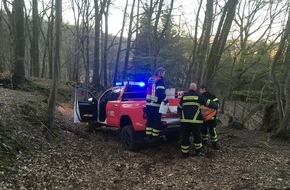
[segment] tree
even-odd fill
[[[39,24],[38,5],[38,0],[33,0],[33,12],[32,21],[33,25],[32,32],[32,39],[30,53],[31,58],[32,76],[37,77],[39,77],[40,72],[39,55]]]
[[[161,49],[166,49],[166,45],[168,42],[168,34],[172,28],[172,17],[173,1],[170,1],[170,4],[166,8],[164,1],[155,1],[151,0],[149,4],[145,3],[143,7],[143,15],[142,12],[140,18],[137,22],[139,25],[136,26],[136,37],[132,44],[132,51],[133,55],[132,64],[134,68],[131,73],[132,77],[137,80],[144,80],[150,76],[153,73],[157,66],[162,66],[166,61],[165,56],[163,60],[160,56]]]
[[[223,111],[226,101],[229,98],[236,93],[242,93],[247,91],[246,100],[249,100],[250,95],[262,89],[260,92],[262,97],[263,91],[268,83],[264,81],[268,79],[269,66],[271,59],[270,53],[276,40],[271,39],[272,37],[271,32],[271,28],[274,28],[273,24],[279,14],[282,10],[275,7],[280,3],[276,3],[276,6],[274,2],[266,3],[262,0],[257,1],[241,1],[238,5],[236,16],[234,19],[233,29],[231,35],[233,36],[227,42],[220,66],[219,66],[218,71],[215,77],[215,85],[225,90],[221,91],[223,98],[221,111]],[[263,22],[258,22],[262,14],[263,16]],[[267,92],[268,98],[271,94],[271,91]],[[262,32],[257,31],[262,28]],[[246,109],[247,102],[244,107]],[[279,33],[276,33],[278,38]]]
[[[60,77],[60,64],[61,46],[61,42],[62,36],[61,38],[62,14],[62,0],[56,0],[55,3],[55,30],[54,59],[53,69],[52,88],[51,87],[48,103],[48,124],[49,128],[52,128],[54,123],[54,119],[56,102],[58,89],[58,85]]]
[[[222,53],[224,49],[227,39],[231,26],[233,19],[234,19],[236,7],[239,1],[237,0],[228,0],[224,7],[224,9],[215,36],[210,52],[208,59],[207,59],[205,72],[203,74],[205,75],[202,77],[202,81],[210,88],[212,84],[211,83],[214,76],[217,68],[220,62]]]
[[[12,75],[13,82],[16,86],[21,85],[26,82],[25,73],[25,48],[24,19],[24,0],[15,0],[13,3],[13,7],[15,22],[15,31],[14,35],[15,43],[14,41],[15,47],[15,64],[14,68],[13,77]]]
[[[1,35],[0,42],[0,72],[1,74],[4,70],[4,47],[3,32],[3,11],[1,6],[0,13],[0,37]]]
[[[103,62],[104,78],[104,87],[107,87],[108,85],[107,69],[108,55],[108,23],[109,9],[111,2],[111,0],[108,0],[106,7],[106,10],[104,11],[105,21],[104,20],[105,24],[104,41],[104,45]]]
[[[131,52],[131,46],[133,29],[132,28],[133,24],[135,3],[136,0],[133,0],[133,2],[131,10],[129,24],[128,33],[126,49],[125,57],[124,66],[122,74],[122,79],[125,80],[127,76],[128,65],[130,52]]]
[[[149,32],[149,55],[150,59],[151,71],[155,70],[157,66],[157,57],[161,48],[163,44],[162,43],[164,42],[163,39],[164,34],[168,27],[170,22],[172,10],[173,10],[174,0],[171,0],[167,12],[166,17],[164,21],[163,28],[159,28],[161,14],[165,11],[163,10],[164,0],[153,2],[153,0],[150,1],[149,10],[148,9],[147,12]],[[158,5],[158,7],[153,27],[151,27],[151,23],[154,19],[152,18],[154,10],[157,5]]]
[[[276,53],[273,61],[271,67],[270,76],[276,88],[276,97],[277,107],[279,115],[279,119],[280,123],[279,122],[278,127],[274,134],[274,136],[276,136],[284,138],[289,140],[290,138],[290,75],[290,39],[290,12],[288,9],[288,19],[283,36],[281,38],[279,45],[279,47]],[[278,64],[278,63],[282,61],[283,53],[284,55],[284,76],[286,76],[282,82],[285,83],[285,88],[283,89],[281,84],[277,77],[276,72],[275,74]],[[284,105],[283,96],[283,90],[285,90],[285,103]]]
[[[94,66],[92,83],[96,85],[100,85],[100,24],[104,10],[106,6],[107,0],[100,1],[100,3],[99,4],[99,0],[94,0],[95,10],[95,32],[94,51]]]
[[[117,53],[115,66],[114,79],[114,84],[115,84],[118,78],[119,66],[120,57],[122,44],[123,38],[123,34],[125,29],[126,17],[128,4],[128,0],[126,0],[126,3],[123,15],[122,27],[121,29],[119,41]]]
[[[47,36],[48,46],[49,55],[48,56],[48,74],[50,79],[52,79],[53,75],[53,46],[54,34],[53,36],[54,30],[54,25],[55,21],[54,12],[54,8],[53,3],[54,5],[55,0],[52,0],[51,3],[51,7],[50,14],[48,22]]]
[[[210,40],[210,35],[212,30],[212,26],[214,21],[213,16],[213,0],[207,0],[206,8],[203,26],[202,29],[201,35],[198,39],[198,32],[200,16],[200,13],[202,6],[203,1],[200,2],[196,16],[195,28],[193,40],[193,48],[191,58],[191,63],[189,63],[189,67],[183,84],[183,88],[187,87],[191,81],[195,81],[199,85],[204,68],[205,63],[208,50],[209,50]]]

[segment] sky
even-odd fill
[[[117,34],[122,27],[123,16],[126,2],[126,0],[114,0],[112,1],[113,5],[110,7],[109,24],[109,33],[113,34]],[[197,1],[195,0],[175,0],[174,5],[174,10],[173,14],[176,15],[176,17],[181,14],[180,11],[184,12],[185,16],[186,16],[188,20],[192,14],[190,14],[192,9],[194,9],[194,7]],[[64,0],[63,7],[64,7],[63,14],[63,21],[73,23],[73,17],[71,9],[65,7],[71,7],[70,2],[70,0]],[[131,11],[131,6],[129,6],[127,12]],[[129,0],[129,5],[132,5],[132,0]]]
[[[185,23],[185,22],[189,23],[188,28],[184,27],[185,32],[193,32],[194,27],[195,23],[194,18],[195,20],[195,12],[198,6],[198,2],[202,0],[174,0],[174,9],[173,13],[175,21],[177,24],[181,19],[181,23]],[[123,14],[124,8],[127,0],[112,0],[113,5],[110,6],[109,25],[109,34],[117,34],[120,30],[122,26]],[[74,24],[73,19],[73,12],[71,6],[71,0],[62,0],[63,4],[63,21],[68,23]],[[279,18],[276,23],[276,25],[272,27],[273,33],[274,33],[280,30],[281,23],[284,18]],[[41,2],[47,3],[52,0],[39,0],[39,10],[43,9]],[[260,28],[260,31],[254,34],[253,38],[257,38],[262,33],[264,28]],[[32,0],[25,0],[26,7],[29,7]],[[259,16],[261,22],[262,18],[266,17],[268,15],[263,15],[263,11]],[[129,0],[129,5],[131,5],[133,0]],[[91,4],[95,1],[88,0]],[[201,10],[201,16],[205,10]],[[278,10],[283,8],[282,7],[278,7]],[[203,20],[203,18],[200,18],[201,23]],[[129,7],[128,12],[130,11],[131,7]],[[251,2],[249,1],[241,1],[244,2]],[[171,0],[164,0],[168,2]],[[232,28],[235,27],[233,23]],[[126,37],[126,30],[124,34]],[[283,6],[282,2],[280,6]],[[225,1],[218,2],[221,3]],[[258,28],[260,26],[257,24]],[[217,22],[214,23],[217,25]],[[205,3],[206,1],[202,1]],[[267,25],[267,23],[264,24]]]

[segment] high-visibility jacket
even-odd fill
[[[181,116],[181,122],[190,123],[203,123],[203,117],[202,117],[200,105],[204,105],[209,107],[212,108],[217,109],[217,105],[215,103],[201,95],[195,91],[193,90],[188,90],[190,91],[182,96],[178,106],[178,112]]]
[[[161,102],[166,98],[164,80],[163,82],[163,78],[156,75],[153,75],[153,76],[149,78],[148,83],[146,98],[146,105],[149,106],[153,106],[160,107]]]
[[[208,99],[212,100],[214,102],[219,106],[220,103],[218,98],[213,94],[207,91],[206,92],[202,94],[202,95]],[[213,117],[208,120],[212,120],[215,119],[216,115],[213,116]]]

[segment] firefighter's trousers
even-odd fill
[[[200,152],[200,151],[202,147],[201,130],[200,132],[201,126],[203,124],[191,123],[183,123],[181,124],[182,130],[181,128],[182,132],[181,152],[184,154],[188,154],[190,150],[190,138],[191,134],[193,135],[194,139],[194,148],[195,152]]]
[[[159,107],[153,106],[147,106],[146,109],[146,115],[147,119],[146,128],[146,135],[152,135],[154,137],[158,137],[161,131],[161,113],[159,113]]]
[[[212,143],[213,143],[217,142],[218,138],[217,137],[216,129],[217,123],[216,119],[212,119],[212,120],[205,121],[202,125],[201,130],[202,136],[202,140],[207,142],[208,140],[208,133],[210,134],[210,138]]]

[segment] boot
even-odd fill
[[[220,148],[220,147],[217,142],[212,142],[212,148],[215,150],[219,150]]]

